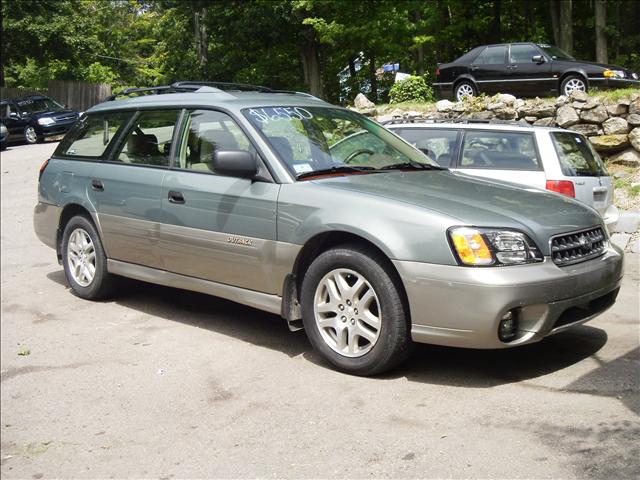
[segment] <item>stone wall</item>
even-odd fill
[[[416,117],[437,120],[459,119],[464,118],[487,120],[495,119],[517,121],[528,125],[561,127],[581,133],[588,137],[598,152],[610,162],[636,167],[640,167],[640,92],[631,94],[628,98],[612,101],[595,96],[590,96],[583,92],[574,92],[570,97],[560,96],[553,100],[546,100],[538,98],[525,100],[506,94],[499,94],[492,97],[481,97],[469,98],[462,102],[454,102],[442,100],[433,105],[427,107],[425,112],[407,111],[391,107],[383,110],[367,105],[370,108],[359,108],[364,113],[374,117],[379,121],[389,120],[397,116]]]

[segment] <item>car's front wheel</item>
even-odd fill
[[[40,139],[36,132],[34,127],[32,126],[27,126],[24,131],[24,139],[27,144],[33,144],[37,143]]]
[[[472,82],[466,81],[462,81],[456,85],[455,90],[455,99],[458,101],[462,101],[466,97],[472,97],[478,95],[475,87]]]
[[[572,92],[577,91],[587,92],[587,86],[585,81],[582,77],[575,75],[570,75],[565,78],[562,82],[561,87],[561,91],[563,95],[569,96]]]
[[[399,282],[393,274],[387,261],[377,251],[354,245],[345,245],[324,252],[311,264],[303,280],[301,294],[304,327],[309,340],[322,357],[340,370],[357,375],[373,375],[392,368],[402,362],[410,353],[412,345],[408,317]]]
[[[61,250],[65,275],[71,288],[76,295],[82,298],[94,300],[106,297],[112,290],[114,280],[112,275],[108,273],[106,256],[99,236],[94,226],[89,219],[81,215],[72,217],[65,227],[62,239]]]

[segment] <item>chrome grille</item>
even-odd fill
[[[606,235],[604,231],[601,227],[594,227],[589,229],[556,236],[551,238],[551,252],[552,258],[555,264],[562,266],[585,261],[603,254],[606,246]]]

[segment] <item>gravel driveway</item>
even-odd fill
[[[124,283],[120,294],[111,301],[92,304],[70,294],[54,252],[37,241],[32,225],[38,169],[56,144],[11,147],[1,155],[1,478],[103,478],[116,477],[353,478],[495,477],[507,478],[639,478],[640,472],[639,255],[627,255],[625,280],[616,306],[594,321],[534,345],[506,351],[479,351],[420,346],[405,366],[379,378],[356,378],[329,370],[312,351],[303,332],[291,333],[280,318],[212,297],[132,281]]]

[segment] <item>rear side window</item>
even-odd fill
[[[93,114],[86,116],[77,122],[61,143],[56,153],[63,156],[97,158],[103,157],[108,147],[119,132],[126,124],[130,117],[131,113],[106,113],[102,114]]]
[[[439,164],[440,166],[448,168],[452,166],[453,161],[456,156],[459,133],[455,130],[435,129],[424,129],[413,128],[409,129],[392,130],[418,149],[432,160]]]
[[[565,176],[606,176],[607,172],[599,156],[587,140],[581,135],[569,132],[551,132],[551,137],[559,159],[562,171]]]
[[[506,53],[507,49],[506,44],[501,46],[490,46],[485,49],[476,59],[473,63],[481,65],[483,64],[487,65],[492,64],[504,64],[505,62]]]
[[[471,168],[501,170],[523,170],[527,171],[540,170],[541,166],[538,156],[533,135],[528,133],[493,131],[467,131],[465,135],[461,160],[459,168]]]
[[[142,112],[136,119],[114,160],[126,163],[159,166],[169,166],[171,146],[175,127],[180,114],[180,110],[154,110]]]

